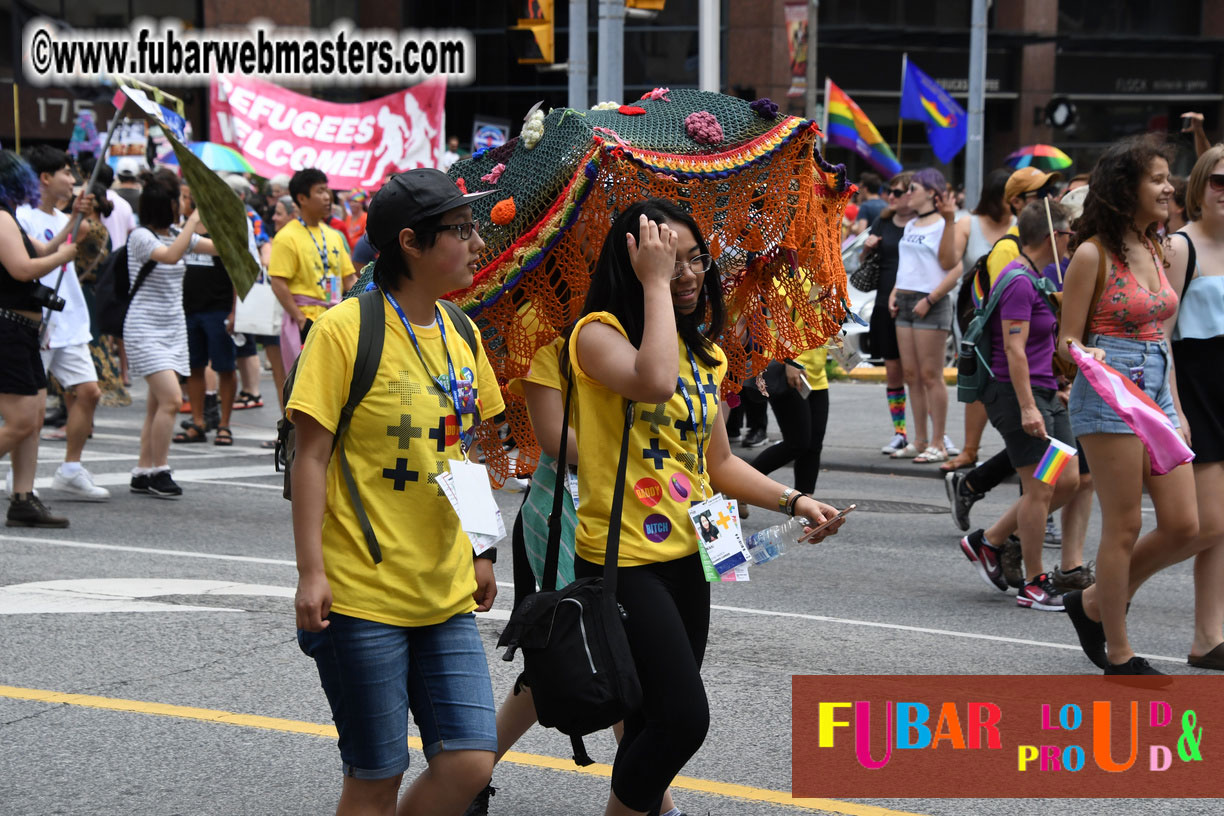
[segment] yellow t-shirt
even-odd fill
[[[333,594],[333,609],[342,614],[398,626],[429,626],[474,609],[475,581],[470,540],[460,528],[458,518],[434,480],[449,469],[449,460],[461,458],[453,402],[432,377],[448,375],[446,356],[438,326],[414,328],[428,371],[424,369],[400,319],[384,298],[385,341],[380,366],[371,389],[357,407],[345,438],[346,454],[362,500],[382,550],[382,563],[373,564],[335,456],[328,465],[322,538],[325,569]],[[292,420],[298,411],[309,415],[333,433],[350,388],[360,322],[359,300],[352,297],[321,315],[306,339],[287,413]],[[481,417],[489,418],[505,409],[497,382],[482,345],[476,358],[444,310],[447,349],[459,378],[473,377]],[[471,428],[471,415],[463,417],[463,429]]]
[[[302,222],[295,219],[287,223],[273,238],[268,273],[272,276],[287,279],[290,293],[325,301],[329,299],[325,287],[327,274],[338,275],[341,280],[355,273],[344,236],[324,223],[312,228],[305,227]],[[326,306],[306,305],[299,307],[309,319],[315,320],[327,310]],[[328,261],[326,273],[321,256],[325,248]]]
[[[557,337],[554,341],[539,348],[533,356],[527,375],[510,381],[507,386],[508,390],[521,397],[525,397],[523,383],[528,382],[561,391],[563,396],[567,384],[560,371],[560,356],[564,341],[564,337]]]
[[[987,258],[987,269],[989,276],[989,282],[992,287],[1004,269],[1020,255],[1019,241],[1001,240],[996,243]],[[1005,234],[1019,237],[1018,226],[1012,225]]]
[[[718,390],[727,369],[725,354],[715,345],[714,349],[718,364],[711,368],[695,357],[702,381],[700,390],[694,388],[688,353],[682,340],[677,336],[680,352],[680,376],[687,384],[695,415],[691,424],[688,406],[678,388],[668,402],[655,405],[634,404],[634,421],[630,431],[618,561],[618,566],[633,566],[674,560],[697,552],[698,541],[686,511],[691,503],[702,499],[697,463],[697,435],[701,432],[703,411],[707,411],[704,447],[707,458],[718,411]],[[579,470],[581,482],[576,551],[583,560],[603,564],[627,400],[590,377],[580,366],[576,350],[578,333],[590,322],[602,322],[625,334],[617,319],[604,311],[582,317],[575,328],[570,345],[570,366],[574,372],[579,434]]]
[[[804,352],[795,358],[795,362],[804,366],[809,386],[813,390],[827,390],[828,382],[826,368],[827,351],[824,346]]]

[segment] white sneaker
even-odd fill
[[[945,434],[944,439],[946,452],[951,458],[960,454],[960,448],[956,447],[950,437]]]
[[[919,452],[916,447],[912,444],[907,443],[901,448],[895,451],[891,455],[891,459],[912,459],[918,456]]]
[[[907,438],[904,434],[896,433],[889,442],[881,448],[881,454],[890,455],[906,446],[907,442]]]
[[[82,467],[70,476],[65,475],[62,466],[53,474],[51,489],[69,494],[78,500],[87,501],[107,501],[110,497],[109,492],[104,488],[95,485],[91,474]]]
[[[11,469],[6,473],[5,488],[7,495],[12,496],[13,494],[13,474]],[[35,489],[31,491],[35,497],[39,497],[39,492]]]

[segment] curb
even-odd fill
[[[882,383],[886,381],[886,372],[883,366],[860,366],[845,374],[852,381],[863,382]],[[957,382],[957,368],[944,368],[944,380],[947,385],[955,386]]]

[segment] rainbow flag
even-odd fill
[[[1131,429],[1143,443],[1149,455],[1152,474],[1162,475],[1194,459],[1194,454],[1184,441],[1162,409],[1131,380],[1072,344],[1069,350],[1072,358],[1089,384]]]
[[[875,126],[852,99],[830,80],[826,79],[826,124],[824,129],[827,143],[848,148],[859,155],[888,178],[901,172],[902,166]]]
[[[1066,444],[1056,439],[1050,439],[1050,445],[1034,471],[1036,476],[1040,481],[1053,486],[1066,466],[1077,454],[1077,448]]]

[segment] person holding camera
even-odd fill
[[[24,203],[39,200],[38,180],[27,163],[11,151],[0,151],[0,347],[6,349],[0,360],[0,457],[9,453],[12,466],[12,482],[6,526],[49,527],[68,527],[68,519],[53,514],[33,492],[33,486],[39,439],[45,408],[47,383],[38,343],[43,307],[51,291],[38,281],[75,257],[77,245],[63,242],[41,257],[17,221],[14,209]]]
[[[53,476],[52,489],[82,501],[105,501],[111,496],[106,489],[96,485],[91,474],[81,464],[83,449],[92,431],[95,410],[101,398],[101,391],[89,344],[92,339],[89,311],[73,262],[60,266],[58,277],[48,276],[48,282],[57,300],[46,304],[48,326],[39,352],[46,372],[54,376],[64,390],[64,401],[68,416],[64,432],[66,447],[64,460]],[[40,144],[29,151],[28,160],[38,178],[40,193],[39,206],[23,205],[16,210],[16,219],[37,249],[53,250],[67,243],[72,219],[57,207],[71,199],[76,179],[66,152]],[[92,195],[82,194],[75,201],[74,212],[93,213]]]

